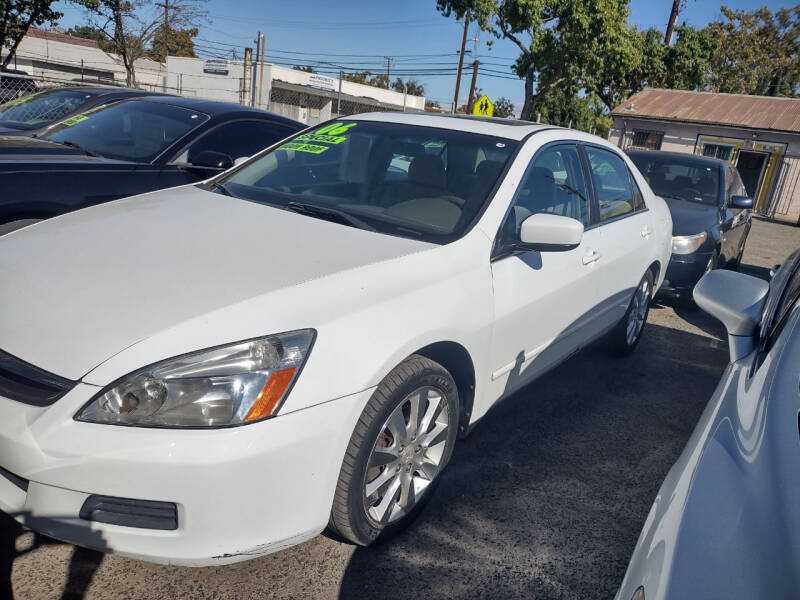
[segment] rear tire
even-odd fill
[[[402,530],[413,521],[430,498],[452,453],[458,431],[459,401],[457,386],[449,372],[436,362],[418,355],[412,355],[395,368],[378,386],[364,409],[352,435],[342,465],[334,499],[329,525],[332,532],[352,543],[364,546]]]
[[[646,322],[653,295],[654,276],[649,269],[639,283],[635,291],[624,316],[610,334],[609,339],[612,351],[619,356],[626,356],[632,353],[640,341]]]

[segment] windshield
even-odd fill
[[[97,94],[93,92],[71,90],[41,92],[0,105],[0,126],[22,130],[31,130],[39,128],[54,122],[77,110]]]
[[[718,167],[699,163],[691,158],[652,156],[637,154],[630,154],[631,159],[648,182],[652,190],[656,195],[713,205],[719,205],[719,183],[720,171]]]
[[[302,209],[303,214],[325,218],[320,208],[338,212],[340,221],[385,233],[440,243],[452,241],[463,235],[481,211],[490,193],[517,145],[517,141],[457,131],[370,121],[339,121],[307,132],[280,146],[245,167],[218,181],[229,195],[289,209]]]
[[[178,140],[210,118],[205,114],[172,105],[138,100],[132,100],[99,107],[71,117],[55,126],[42,137],[58,142],[73,144],[89,152],[112,158],[142,162],[149,162]]]

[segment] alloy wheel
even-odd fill
[[[626,342],[631,346],[636,342],[643,329],[649,306],[650,298],[650,285],[648,280],[644,278],[634,295],[628,317],[626,329]]]
[[[411,511],[443,468],[450,424],[446,397],[436,388],[427,386],[415,390],[404,398],[392,412],[384,423],[368,460],[364,491],[364,506],[369,519],[379,527],[400,519]]]

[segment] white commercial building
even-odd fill
[[[270,63],[256,64],[254,74],[252,66],[239,61],[174,57],[170,56],[167,61],[167,87],[182,95],[249,104],[254,96],[254,105],[309,124],[315,124],[341,114],[378,110],[409,111],[423,111],[425,106],[425,97],[413,96],[391,90],[352,82],[322,75],[274,65]]]

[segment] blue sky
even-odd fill
[[[336,72],[340,67],[385,73],[387,56],[393,57],[390,67],[391,76],[413,77],[425,84],[426,96],[445,104],[452,100],[457,62],[463,24],[443,17],[436,10],[435,0],[408,0],[401,2],[382,0],[353,1],[305,0],[299,2],[252,0],[207,0],[208,22],[201,25],[197,43],[200,56],[242,56],[244,46],[253,46],[258,30],[266,34],[266,59],[279,64],[322,64],[318,70]],[[509,66],[518,54],[514,45],[504,40],[496,41],[490,51],[486,45],[489,35],[472,26],[469,38],[479,37],[477,48],[478,59],[490,73],[479,73],[477,85],[492,98],[504,96],[519,105],[523,98],[522,82],[509,73]],[[672,2],[668,0],[631,0],[629,21],[639,26],[665,28]],[[700,27],[718,16],[720,3],[713,0],[689,0],[687,9],[681,14],[680,20]],[[85,11],[64,1],[56,4],[65,15],[60,24],[68,27],[85,22]],[[723,3],[731,8],[753,9],[766,4],[773,10],[794,2],[765,0],[758,1],[728,0]],[[471,75],[471,67],[461,84],[460,103],[465,101]]]

